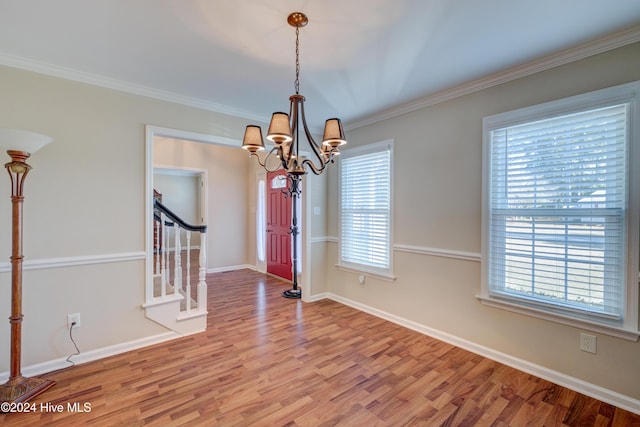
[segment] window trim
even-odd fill
[[[640,337],[638,280],[639,276],[640,234],[640,81],[634,82],[494,115],[483,118],[482,220],[482,236],[481,291],[478,297],[485,305],[593,331],[635,341]],[[489,213],[491,161],[491,131],[496,129],[611,105],[617,103],[629,103],[628,178],[627,231],[625,244],[627,265],[625,275],[623,315],[621,320],[615,321],[595,315],[573,315],[565,310],[561,310],[526,302],[526,299],[500,297],[491,293],[488,281],[489,273],[489,243],[490,217]]]
[[[394,238],[394,165],[394,139],[390,139],[342,150],[339,159],[338,200],[338,208],[341,212],[342,200],[342,159],[379,152],[388,148],[390,153],[389,183],[390,181],[389,220],[389,237],[388,252],[389,268],[378,268],[361,264],[346,262],[341,259],[343,237],[342,236],[342,216],[340,212],[338,215],[338,231],[339,235],[338,242],[338,262],[336,265],[340,270],[356,273],[361,273],[388,282],[393,282],[396,278],[394,274],[393,246]]]

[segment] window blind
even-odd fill
[[[391,166],[391,153],[388,145],[384,145],[383,149],[354,156],[343,155],[341,159],[341,261],[345,263],[361,264],[365,266],[383,269],[390,269]]]
[[[627,185],[627,140],[628,104],[621,104],[492,130],[490,134],[489,267],[489,288],[492,295],[522,299],[535,303],[618,318],[624,313],[625,277],[625,252]]]

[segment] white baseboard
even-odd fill
[[[527,361],[466,340],[447,333],[357,302],[332,293],[326,293],[327,298],[416,331],[440,340],[495,361],[554,383],[636,414],[640,415],[640,401],[616,392]]]
[[[327,292],[323,292],[323,293],[316,294],[311,296],[307,299],[306,298],[305,302],[314,302],[319,301],[325,299],[332,299],[331,296],[331,294]]]
[[[173,332],[169,332],[152,336],[111,346],[80,353],[79,355],[71,357],[71,361],[76,365],[81,364],[149,346],[168,341],[181,337],[183,335]],[[27,366],[22,368],[22,373],[25,377],[29,377],[44,374],[72,366],[67,360],[67,356],[62,358]],[[4,383],[9,379],[10,372],[0,372],[0,383]]]
[[[238,265],[222,267],[207,269],[207,273],[218,273],[231,271],[243,269],[247,269],[256,270],[256,267],[252,265],[248,264],[244,264],[242,265]]]

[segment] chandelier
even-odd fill
[[[292,221],[289,233],[293,236],[292,250],[293,289],[285,291],[282,295],[288,298],[301,298],[301,292],[297,285],[297,245],[298,233],[296,207],[297,199],[301,193],[300,184],[302,177],[308,170],[317,175],[321,174],[339,153],[339,147],[347,143],[340,118],[331,118],[326,120],[321,145],[314,140],[308,127],[304,109],[305,97],[300,94],[299,30],[308,24],[308,17],[303,12],[292,12],[287,19],[288,24],[295,28],[296,35],[295,54],[295,94],[289,97],[290,104],[289,113],[279,112],[273,113],[266,139],[274,144],[262,161],[257,152],[265,150],[261,127],[254,125],[247,125],[241,147],[248,150],[251,156],[255,156],[259,164],[267,171],[286,170],[288,183],[285,195],[292,198]],[[307,144],[301,148],[300,134],[302,130]],[[277,161],[269,161],[275,157]],[[271,169],[270,164],[275,164]]]
[[[294,85],[296,94],[289,96],[290,105],[289,114],[282,112],[273,112],[266,139],[274,143],[273,147],[262,162],[256,153],[265,149],[261,127],[254,125],[247,125],[245,132],[242,147],[258,158],[258,162],[266,169],[271,171],[283,169],[291,176],[300,176],[306,174],[308,169],[317,175],[321,174],[334,157],[338,155],[340,146],[346,144],[346,140],[340,118],[331,118],[326,120],[321,145],[315,142],[308,127],[304,110],[305,97],[299,93],[299,85],[300,64],[299,59],[299,29],[308,24],[308,18],[303,12],[293,12],[287,17],[287,22],[296,29],[296,64]],[[313,154],[314,160],[308,158],[303,160],[300,154],[300,133],[303,129],[310,150],[309,154]],[[268,168],[269,158],[274,155],[279,159],[278,165],[272,170]]]

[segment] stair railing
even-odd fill
[[[185,299],[185,309],[187,313],[194,310],[206,311],[207,288],[206,281],[206,225],[197,226],[189,224],[157,200],[154,200],[154,226],[159,237],[154,251],[155,257],[154,276],[160,279],[160,297],[166,297],[171,289],[175,296],[182,295]],[[192,308],[191,285],[191,232],[200,232],[200,245],[198,261],[198,281],[195,301],[197,306]],[[186,240],[186,271],[182,267],[182,236],[184,232]],[[173,277],[171,273],[171,252],[173,252]],[[173,240],[173,249],[168,245]]]

